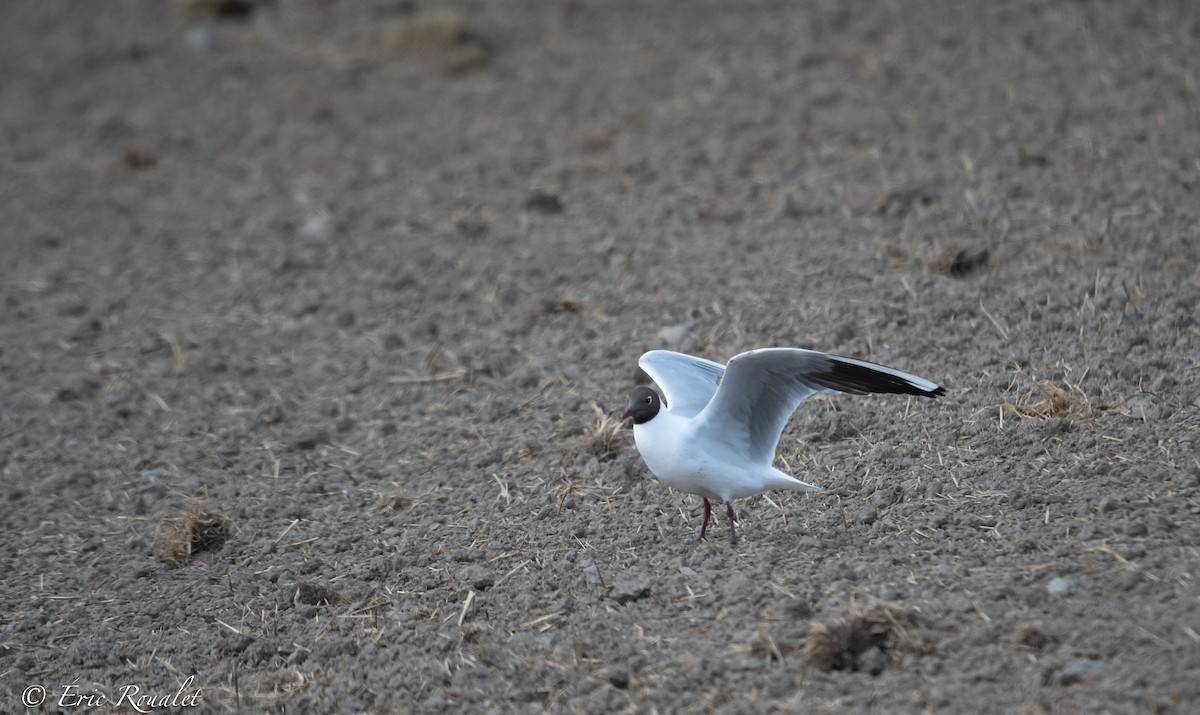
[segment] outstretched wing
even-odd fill
[[[747,459],[768,464],[773,461],[776,446],[787,420],[804,399],[820,391],[857,394],[878,393],[910,394],[933,397],[945,394],[943,388],[925,379],[874,363],[802,349],[770,348],[741,353],[730,360],[718,390],[700,416],[703,431],[729,445],[747,445]]]
[[[717,392],[718,386],[725,371],[725,366],[705,359],[667,350],[653,350],[642,355],[638,364],[653,380],[663,392],[667,408],[672,414],[688,417],[693,417],[701,412]]]

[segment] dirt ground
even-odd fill
[[[1019,0],[1008,2],[493,2],[149,0],[83,3],[61,0],[0,5],[0,570],[0,711],[108,711],[130,685],[176,712],[358,713],[363,712],[1198,712],[1200,701],[1200,6],[1194,2]],[[643,350],[666,347],[721,360],[752,347],[807,346],[893,365],[946,385],[941,400],[837,396],[806,402],[783,436],[779,464],[824,492],[766,495],[738,502],[741,542],[694,541],[701,501],[654,482],[617,419]]]

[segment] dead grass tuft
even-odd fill
[[[463,74],[486,65],[490,58],[491,52],[488,45],[471,26],[464,12],[452,9],[419,10],[389,23],[381,30],[382,43],[389,50],[400,55],[428,57],[435,60],[444,71],[451,74]]]
[[[622,422],[607,415],[596,403],[592,401],[591,406],[595,416],[584,428],[580,440],[580,448],[583,453],[595,456],[601,461],[608,461],[617,456],[621,450],[623,440],[621,434]]]
[[[187,508],[180,517],[163,519],[158,526],[154,549],[155,558],[173,568],[189,565],[194,554],[220,548],[228,538],[230,530],[230,520],[226,515],[208,510],[208,496],[206,490],[201,489],[190,497]]]
[[[1041,650],[1054,643],[1055,638],[1044,630],[1040,623],[1029,623],[1022,626],[1014,633],[1013,642],[1015,646],[1028,648],[1034,650]]]
[[[579,313],[590,312],[590,308],[587,302],[579,299],[569,298],[561,299],[544,299],[542,302],[542,307],[545,312],[550,314],[569,313]]]
[[[867,602],[852,602],[841,615],[827,621],[813,621],[803,648],[803,655],[808,662],[824,671],[839,670],[859,671],[864,666],[876,672],[883,667],[883,663],[864,662],[864,655],[875,649],[885,657],[904,652],[924,653],[929,651],[929,644],[922,634],[914,613],[911,609],[892,603],[872,600]]]
[[[1068,254],[1078,256],[1093,255],[1099,252],[1102,244],[1099,240],[1088,235],[1082,231],[1071,231],[1063,233],[1054,234],[1046,238],[1043,243],[1047,248]],[[1100,230],[1101,235],[1108,232],[1107,221]]]
[[[1003,403],[1000,409],[1006,409],[1021,417],[1028,417],[1044,419],[1067,416],[1086,419],[1093,416],[1094,409],[1083,392],[1077,390],[1077,396],[1047,381],[1031,382],[1041,390],[1042,399],[1028,404]]]
[[[415,503],[415,499],[410,496],[399,484],[393,483],[392,489],[386,492],[379,492],[376,503],[369,510],[370,514],[375,515],[406,509]]]
[[[273,672],[269,672],[253,681],[250,692],[256,697],[276,701],[289,698],[307,689],[312,682],[312,674],[306,674],[294,667],[290,667]]]

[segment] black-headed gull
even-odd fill
[[[654,350],[641,355],[639,365],[663,391],[662,397],[647,385],[632,390],[622,420],[633,418],[635,443],[646,465],[659,480],[682,491],[703,496],[705,511],[698,538],[704,539],[712,510],[710,498],[725,503],[732,544],[737,543],[732,500],[774,489],[809,491],[819,489],[771,466],[784,425],[802,401],[819,392],[908,394],[929,397],[943,396],[945,389],[928,380],[874,363],[802,349],[764,348],[735,355],[727,365],[672,351]]]

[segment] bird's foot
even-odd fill
[[[726,502],[727,517],[729,522],[730,536],[730,541],[731,545],[736,546],[738,542],[735,525],[736,519],[735,513],[733,508],[731,502]]]
[[[707,498],[703,498],[704,504],[704,514],[697,541],[701,541],[705,540],[706,532],[712,511],[710,502]]]

